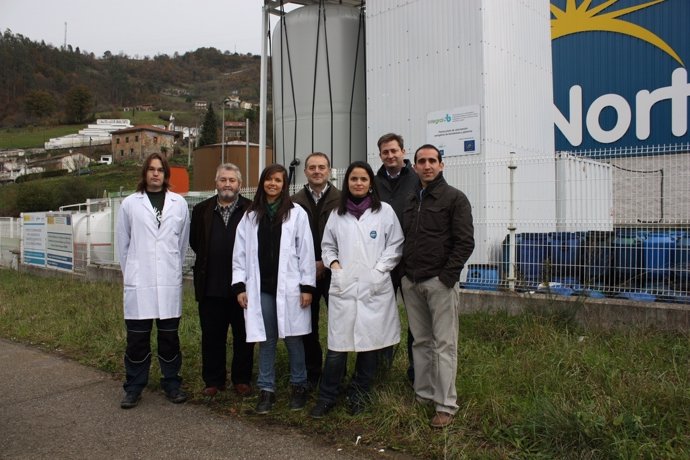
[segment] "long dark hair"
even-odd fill
[[[273,164],[266,167],[262,172],[260,176],[256,194],[253,201],[249,207],[247,212],[254,211],[256,214],[256,222],[259,222],[266,215],[268,202],[264,188],[264,184],[269,177],[278,172],[282,173],[283,177],[283,185],[280,196],[281,203],[276,213],[276,222],[285,222],[289,215],[290,210],[293,206],[289,193],[288,174],[284,166],[277,164]]]
[[[352,172],[356,168],[360,168],[365,170],[370,180],[370,186],[371,208],[372,212],[378,212],[381,208],[381,202],[374,178],[374,174],[372,169],[368,163],[361,161],[355,161],[349,165],[346,171],[341,194],[341,198],[337,213],[340,215],[346,214],[347,210],[347,203],[352,197],[349,187],[349,178]]]
[[[162,186],[162,191],[167,191],[170,186],[169,180],[170,180],[171,171],[169,163],[167,159],[160,153],[155,152],[151,154],[146,158],[142,167],[140,181],[137,186],[136,191],[143,193],[146,191],[146,181],[147,171],[151,163],[155,159],[161,160],[162,167],[164,170],[164,180]]]

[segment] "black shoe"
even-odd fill
[[[289,404],[289,408],[294,411],[301,410],[305,407],[307,399],[307,388],[303,386],[293,386],[292,391],[291,398]]]
[[[355,416],[360,414],[365,411],[366,406],[365,402],[359,397],[350,397],[347,401],[348,411],[351,415]]]
[[[259,396],[259,400],[257,404],[255,409],[255,413],[261,415],[266,414],[272,409],[275,402],[275,393],[265,390],[261,390]]]
[[[136,407],[141,397],[140,393],[130,391],[125,394],[120,404],[122,409],[128,409]]]
[[[318,400],[316,404],[309,413],[310,417],[317,419],[323,418],[324,416],[332,410],[335,405],[334,403],[322,400]]]
[[[173,403],[176,404],[184,403],[188,399],[188,395],[182,390],[178,388],[175,388],[166,393],[166,398]]]

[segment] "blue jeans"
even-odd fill
[[[275,393],[275,360],[278,337],[278,329],[276,299],[274,295],[261,292],[261,303],[262,313],[266,335],[266,341],[259,343],[259,370],[257,382],[257,388]],[[297,386],[306,386],[307,378],[304,349],[302,336],[291,336],[283,338],[288,351],[290,371],[290,384]]]
[[[317,399],[331,403],[333,403],[337,400],[339,386],[344,376],[348,353],[330,350],[328,350],[319,388],[319,395]],[[356,358],[355,371],[350,383],[347,394],[350,399],[361,399],[367,396],[370,391],[372,383],[375,377],[377,369],[379,350],[375,350],[364,352],[358,352]]]

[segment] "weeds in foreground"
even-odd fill
[[[433,430],[427,425],[434,408],[417,404],[406,378],[407,358],[403,345],[396,354],[392,368],[375,388],[370,409],[360,416],[349,416],[342,401],[325,419],[313,420],[307,416],[313,400],[304,411],[292,412],[287,409],[289,390],[286,347],[280,345],[277,359],[278,403],[270,416],[253,416],[254,398],[243,399],[227,391],[208,401],[201,396],[199,326],[192,291],[186,290],[181,335],[185,386],[195,397],[192,403],[208,405],[214,411],[267,424],[294,427],[337,446],[359,444],[374,450],[397,451],[424,458],[690,458],[690,342],[686,335],[642,330],[603,332],[582,330],[563,316],[540,316],[534,313],[518,316],[475,314],[461,317],[457,388],[459,409],[455,423],[445,430]],[[60,278],[43,278],[0,269],[0,337],[35,345],[122,377],[122,356],[125,340],[121,303],[121,286]],[[151,387],[158,387],[156,375],[152,374]],[[120,398],[113,394],[113,405]]]

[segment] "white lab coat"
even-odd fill
[[[298,204],[290,210],[289,216],[282,226],[279,254],[276,304],[279,338],[305,335],[311,333],[311,314],[309,306],[303,309],[300,305],[300,285],[315,286],[315,259],[313,241],[307,213]],[[258,224],[254,211],[244,215],[238,225],[234,245],[232,265],[232,277],[233,283],[245,282],[248,305],[245,311],[245,322],[247,342],[261,342],[266,340],[266,336],[261,308],[260,273],[258,250]]]
[[[116,247],[124,281],[124,319],[146,319],[157,318],[164,319],[180,317],[182,309],[182,269],[188,244],[189,226],[189,216],[188,205],[183,197],[168,190],[165,196],[160,229],[150,200],[146,194],[138,192],[129,196],[122,201],[116,225]]]
[[[332,270],[328,304],[328,349],[335,351],[371,351],[400,343],[400,323],[396,299],[390,274],[401,259],[404,236],[399,222],[391,206],[382,202],[382,208],[374,214],[369,208],[358,220],[351,214],[337,215],[337,209],[333,211],[326,224],[322,241],[322,260],[327,267],[336,259],[343,268]]]

